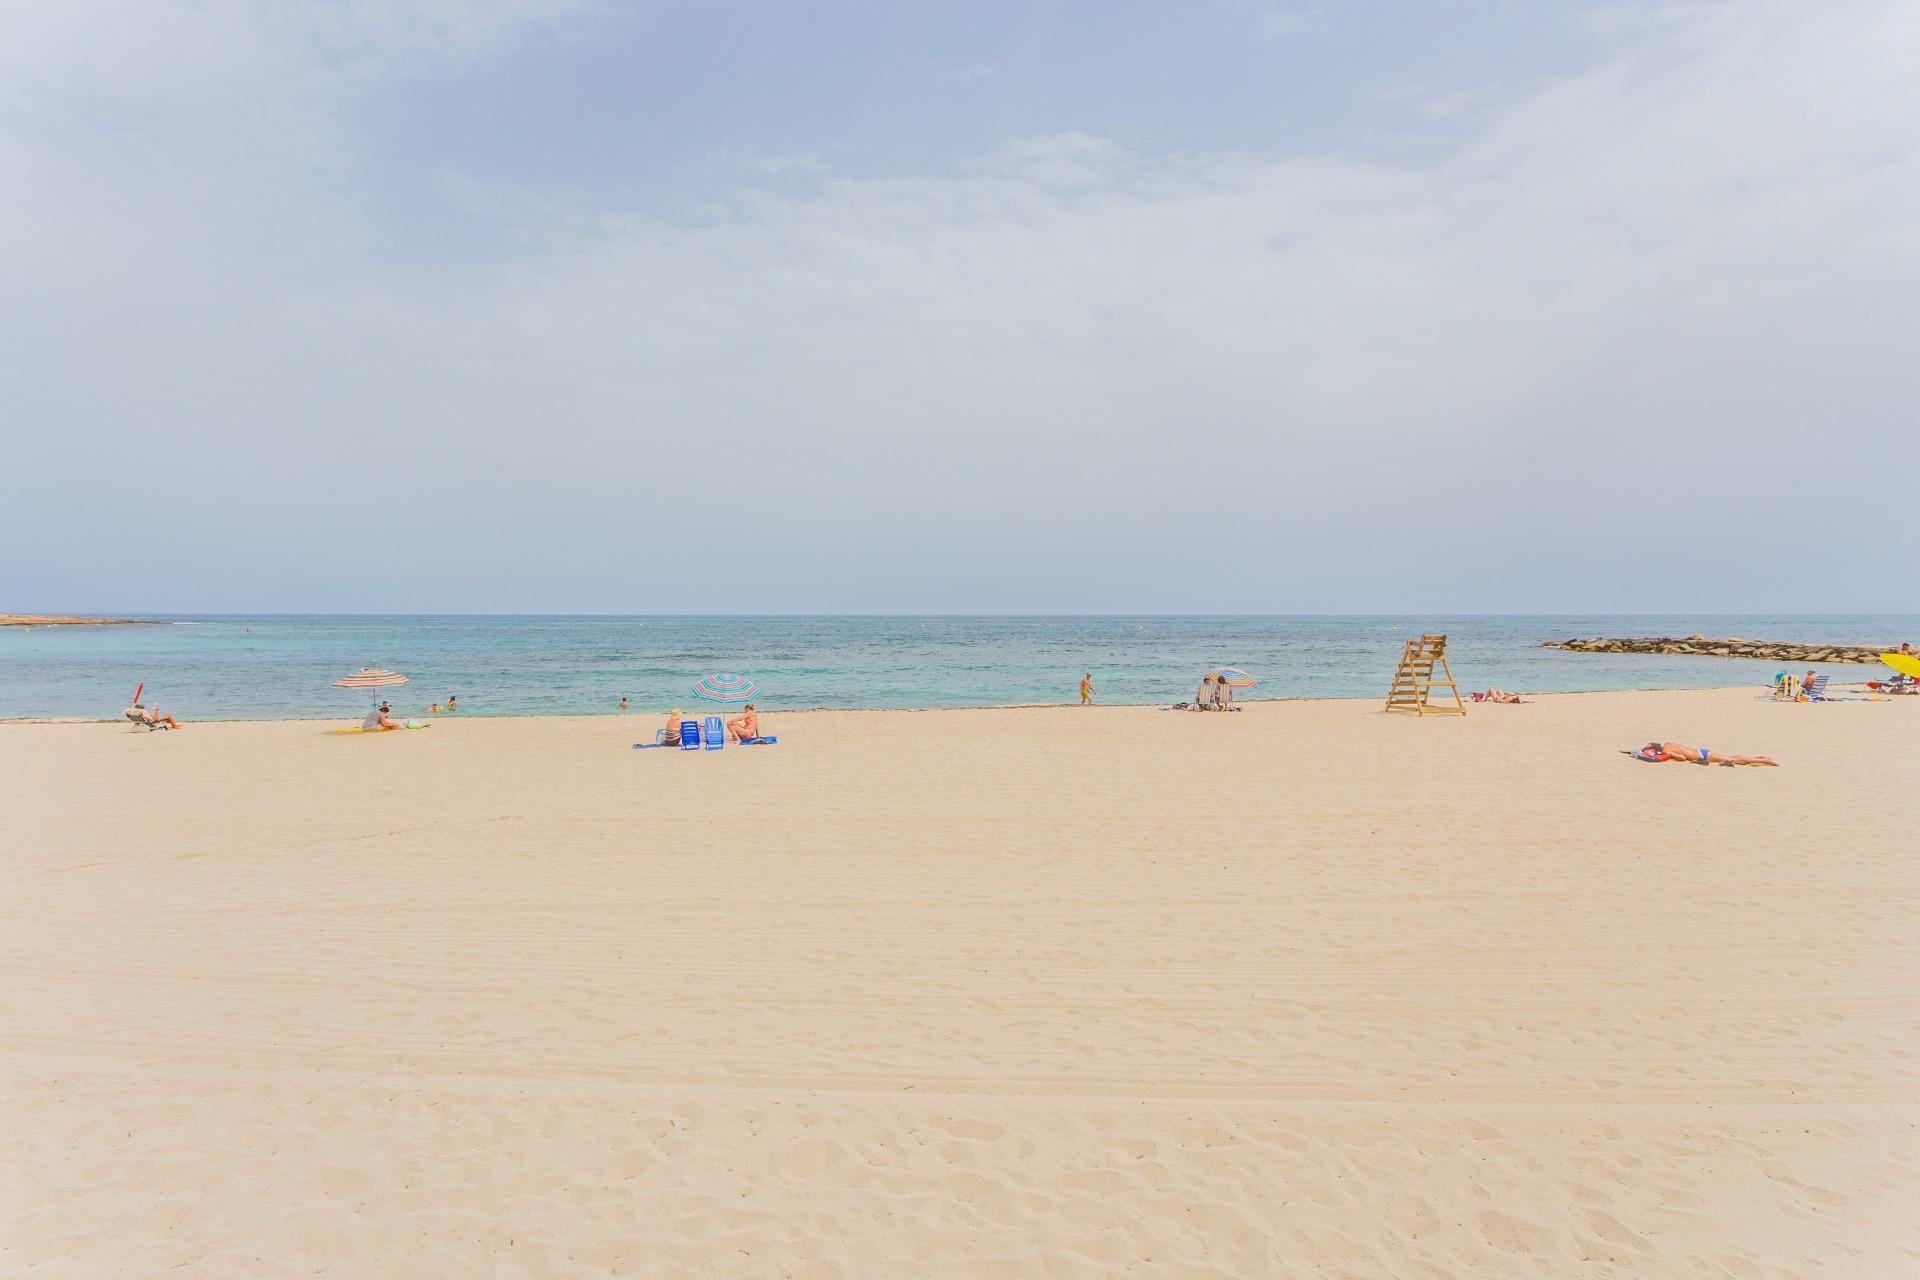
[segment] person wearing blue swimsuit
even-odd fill
[[[1673,742],[1650,742],[1633,755],[1646,762],[1681,762],[1705,765],[1714,764],[1730,766],[1777,766],[1777,762],[1765,756],[1723,755],[1705,747],[1693,747]]]

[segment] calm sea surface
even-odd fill
[[[403,712],[458,694],[463,715],[611,713],[624,693],[636,712],[694,705],[687,687],[714,670],[747,672],[761,685],[763,708],[923,708],[1073,701],[1082,671],[1091,671],[1102,703],[1162,703],[1191,697],[1201,672],[1213,665],[1241,666],[1260,678],[1252,697],[1383,697],[1403,639],[1423,631],[1445,632],[1462,691],[1494,685],[1519,691],[1568,691],[1759,684],[1770,678],[1775,664],[1701,658],[1575,654],[1539,648],[1541,640],[1593,635],[1701,635],[1888,645],[1920,640],[1920,616],[1350,617],[853,617],[181,616],[159,626],[0,629],[0,717],[117,717],[141,681],[148,700],[186,719],[335,717],[357,714],[374,701],[366,692],[332,688],[333,679],[366,665],[407,673],[413,683],[386,691]],[[1840,666],[1835,678],[1864,677],[1867,668]]]

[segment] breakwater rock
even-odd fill
[[[118,618],[87,617],[63,615],[44,615],[0,613],[0,626],[42,627],[75,626],[166,625],[157,620]]]
[[[1746,640],[1732,637],[1713,639],[1696,635],[1683,638],[1661,637],[1571,639],[1543,642],[1543,647],[1579,652],[1630,654],[1671,654],[1742,658],[1793,663],[1875,663],[1886,649],[1876,646],[1796,643]]]

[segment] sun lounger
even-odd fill
[[[726,734],[723,720],[718,716],[705,717],[703,724],[704,750],[715,751],[725,748]]]
[[[701,749],[701,738],[699,721],[691,719],[681,721],[679,747],[686,751],[696,751]]]
[[[1806,700],[1815,702],[1837,700],[1827,696],[1826,691],[1830,677],[1825,673],[1819,673],[1806,680],[1802,690]]]
[[[122,712],[135,728],[143,728],[149,731],[165,731],[169,727],[158,722],[149,710],[140,704],[136,704]]]

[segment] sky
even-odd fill
[[[1192,613],[1913,612],[1920,233],[1920,6],[1907,1],[1253,3],[660,4],[586,0],[15,0],[0,8],[0,609],[79,612]]]

